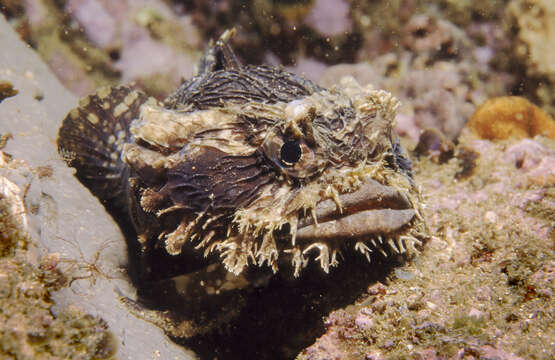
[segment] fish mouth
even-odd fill
[[[398,232],[401,228],[410,223],[417,213],[407,195],[391,186],[384,185],[373,179],[367,179],[356,191],[339,195],[340,210],[333,198],[320,201],[316,206],[314,216],[308,216],[300,219],[297,226],[296,239],[302,242],[306,241],[357,238],[366,238],[394,233]]]

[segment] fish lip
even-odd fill
[[[356,191],[339,195],[339,200],[343,211],[339,211],[334,199],[325,199],[317,204],[314,210],[317,221],[316,225],[312,216],[307,216],[299,220],[297,227],[296,238],[300,240],[317,239],[349,238],[380,234],[385,234],[397,231],[413,219],[416,213],[407,195],[391,186],[384,185],[373,179],[368,178]]]

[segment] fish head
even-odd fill
[[[413,180],[410,161],[400,145],[393,127],[398,101],[388,92],[358,85],[354,79],[347,78],[330,90],[319,89],[310,94],[280,101],[222,101],[219,106],[203,108],[187,106],[174,109],[152,100],[142,104],[138,118],[131,123],[132,141],[124,145],[122,158],[130,167],[137,187],[138,206],[165,224],[153,240],[163,245],[169,254],[178,255],[186,245],[206,254],[217,253],[228,271],[238,275],[249,265],[269,265],[273,270],[290,265],[297,277],[312,259],[318,261],[325,272],[337,264],[342,251],[358,251],[370,260],[373,250],[387,256],[389,251],[404,252],[419,244],[423,226],[420,197]]]

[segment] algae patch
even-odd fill
[[[50,292],[69,282],[63,280],[65,275],[60,271],[53,271],[57,264],[51,261],[50,266],[36,266],[32,263],[35,256],[33,245],[26,232],[27,224],[24,203],[25,191],[0,174],[0,358],[8,359],[113,359],[117,349],[117,342],[103,320],[84,313],[75,307],[69,307],[61,311],[57,317],[50,312],[53,305]],[[0,151],[0,169],[5,168],[13,169],[21,164]]]
[[[7,98],[14,96],[18,94],[18,90],[14,88],[12,84],[10,82],[4,81],[0,81],[0,103]]]

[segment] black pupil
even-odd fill
[[[283,143],[280,152],[280,157],[281,161],[288,165],[292,165],[296,163],[300,160],[302,153],[301,147],[300,146],[299,141],[287,141]]]

